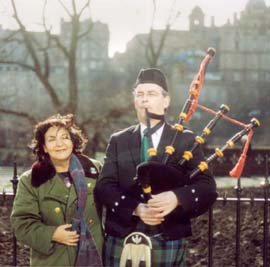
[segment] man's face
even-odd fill
[[[145,83],[143,84],[139,84],[134,90],[134,101],[135,107],[139,121],[145,124],[146,122],[146,116],[145,109],[147,108],[150,113],[153,113],[159,115],[163,115],[165,111],[165,109],[169,107],[170,100],[169,96],[164,96],[162,93],[163,90],[159,85],[151,83]]]

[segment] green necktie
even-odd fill
[[[148,130],[148,126],[143,132],[143,136],[141,144],[141,148],[140,155],[141,162],[147,161],[149,158],[149,156],[147,152],[149,148],[153,147],[152,138],[151,140],[151,135],[157,131],[164,123],[164,120],[162,120],[153,127],[149,129]],[[149,135],[150,137],[150,138],[148,137]]]
[[[147,129],[145,129],[143,133],[143,136],[141,146],[141,152],[140,150],[141,156],[140,154],[141,158],[141,162],[147,161],[149,157],[147,151],[149,148],[149,141],[147,135]]]

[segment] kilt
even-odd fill
[[[185,239],[177,240],[165,240],[162,235],[163,234],[151,237],[152,244],[151,257],[151,266],[156,267],[185,267],[186,265],[185,259],[186,247],[187,242]],[[115,237],[109,235],[105,238],[104,251],[103,249],[104,267],[119,267],[120,259],[123,247],[124,239]]]

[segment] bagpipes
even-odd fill
[[[171,190],[176,187],[181,187],[188,183],[188,180],[209,169],[209,163],[218,158],[223,157],[223,152],[228,148],[232,148],[236,142],[240,141],[244,135],[248,135],[248,138],[242,154],[238,162],[235,167],[230,173],[231,176],[239,178],[241,175],[245,161],[247,149],[253,134],[253,128],[260,126],[260,122],[255,118],[252,119],[248,125],[224,115],[229,111],[229,107],[223,104],[217,112],[198,104],[198,99],[204,80],[207,66],[214,56],[216,51],[212,48],[209,48],[205,57],[201,62],[199,71],[195,76],[190,85],[189,96],[184,105],[180,113],[178,122],[174,125],[175,133],[171,141],[170,145],[166,146],[162,162],[154,161],[158,151],[152,147],[148,149],[149,158],[147,162],[143,162],[137,166],[137,181],[142,188],[144,193],[147,198],[151,197],[151,194],[156,194],[165,191]],[[180,170],[184,168],[185,163],[192,159],[193,153],[199,146],[204,144],[206,137],[210,135],[217,123],[222,118],[243,127],[243,129],[230,138],[221,148],[216,148],[215,153],[209,156],[206,160],[201,162],[195,169],[187,174],[185,174]],[[184,123],[190,120],[194,112],[198,107],[210,113],[214,114],[214,117],[204,128],[201,135],[195,137],[194,142],[190,148],[184,152],[177,164],[172,165],[168,163],[170,156],[175,153],[175,144],[178,134],[184,131]],[[147,115],[147,127],[150,128],[150,119]],[[151,135],[147,137],[151,140]]]
[[[248,146],[253,133],[252,129],[261,125],[254,117],[248,125],[224,115],[230,110],[226,105],[221,105],[217,112],[198,104],[198,100],[201,88],[203,84],[207,66],[215,54],[215,49],[209,48],[205,57],[201,63],[199,71],[195,76],[190,85],[189,96],[184,105],[180,113],[178,122],[174,126],[175,131],[172,139],[169,145],[165,147],[164,155],[161,162],[156,160],[157,151],[153,146],[149,148],[147,152],[149,156],[148,161],[140,163],[137,167],[136,185],[143,189],[146,201],[150,198],[152,194],[156,194],[186,185],[199,174],[205,172],[209,167],[209,163],[217,158],[222,157],[225,150],[234,146],[244,135],[249,135],[246,144],[238,163],[232,171],[230,172],[231,176],[240,177],[242,172]],[[221,148],[217,148],[214,153],[205,160],[200,162],[194,170],[187,172],[185,170],[185,164],[192,159],[196,149],[206,142],[206,137],[210,135],[217,123],[221,118],[226,119],[244,128],[231,137]],[[151,238],[140,232],[133,232],[126,237],[124,241],[124,246],[121,257],[120,263],[120,267],[133,266],[142,266],[151,267],[151,253],[152,245]],[[190,120],[196,108],[198,107],[215,115],[204,128],[200,136],[196,136],[193,143],[189,149],[184,151],[182,155],[176,155],[181,159],[172,165],[169,159],[176,152],[175,143],[179,134],[185,132],[184,123]],[[147,127],[148,132],[151,132],[150,117],[155,118],[146,109]],[[214,191],[213,196],[209,197],[209,203],[213,203],[217,197]],[[148,138],[148,143],[152,145],[151,135],[149,133]]]

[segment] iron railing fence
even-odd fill
[[[268,251],[269,235],[268,231],[269,227],[269,216],[268,212],[270,200],[269,191],[269,181],[268,177],[269,171],[268,169],[269,161],[268,155],[266,154],[264,159],[265,165],[265,175],[264,180],[262,185],[262,189],[263,197],[245,197],[241,195],[242,190],[241,185],[241,178],[237,180],[237,185],[235,188],[235,196],[231,197],[225,196],[220,196],[216,199],[218,204],[223,203],[223,205],[228,204],[235,204],[235,223],[236,227],[235,234],[235,267],[241,267],[241,246],[240,242],[241,234],[241,213],[242,209],[241,204],[244,203],[252,205],[255,203],[259,203],[263,205],[263,215],[262,222],[263,220],[262,260],[263,264],[262,267],[269,267],[270,263],[267,255]],[[216,205],[209,209],[208,216],[208,267],[213,267],[214,251],[213,237],[214,215],[214,210],[216,206]],[[17,167],[15,162],[14,165],[14,172],[13,177],[11,181],[13,188],[13,193],[8,193],[4,192],[0,193],[0,206],[12,206],[13,200],[17,190],[18,179],[17,174]],[[15,237],[13,233],[12,239],[13,247],[11,265],[13,266],[17,266],[17,242]]]

